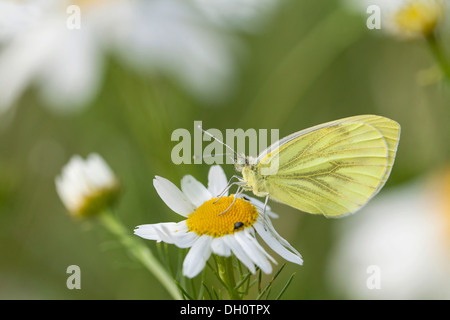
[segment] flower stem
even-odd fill
[[[450,66],[449,61],[448,61],[443,49],[435,34],[433,33],[432,33],[426,37],[427,42],[430,49],[440,68],[443,74],[447,81],[450,81]]]
[[[241,295],[237,292],[236,288],[236,284],[234,276],[234,270],[232,261],[232,257],[228,257],[216,256],[217,260],[218,268],[219,275],[222,280],[226,286],[227,291],[230,299],[233,300],[238,300],[242,299]]]
[[[182,297],[174,281],[149,249],[137,238],[130,234],[129,230],[122,225],[110,211],[106,211],[99,215],[100,220],[104,227],[119,239],[119,240],[133,256],[143,264],[160,282],[174,299],[181,301]]]

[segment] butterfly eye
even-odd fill
[[[235,167],[238,172],[242,172],[242,171],[246,166],[247,162],[248,162],[246,157],[238,155],[236,155],[234,159],[234,165]]]
[[[236,230],[242,227],[243,226],[244,226],[243,222],[236,222],[234,225],[234,229]]]

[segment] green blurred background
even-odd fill
[[[240,35],[248,51],[240,63],[236,90],[217,107],[201,104],[169,78],[138,76],[113,58],[109,59],[102,87],[94,102],[81,112],[70,116],[51,113],[41,103],[33,89],[28,90],[19,102],[14,114],[0,120],[0,299],[171,299],[166,291],[148,272],[132,259],[95,220],[76,221],[69,216],[56,193],[54,179],[73,154],[87,155],[96,151],[107,161],[121,181],[124,193],[114,211],[130,232],[139,224],[176,221],[181,219],[167,207],[154,190],[152,180],[156,174],[165,177],[178,184],[183,175],[190,174],[207,184],[208,165],[174,165],[171,161],[171,149],[177,144],[169,139],[175,129],[186,128],[193,134],[195,120],[202,120],[204,128],[280,129],[280,137],[310,126],[348,116],[373,113],[394,119],[402,125],[402,133],[396,162],[390,178],[382,193],[388,193],[390,188],[445,165],[450,153],[449,134],[450,107],[448,88],[437,82],[426,83],[422,76],[436,64],[423,41],[400,41],[383,35],[381,30],[367,30],[364,15],[352,15],[345,11],[337,1],[318,0],[314,1],[286,1],[261,33]],[[292,273],[296,274],[283,299],[339,299],[347,297],[333,287],[326,274],[330,254],[339,235],[334,229],[352,216],[338,221],[301,213],[286,206],[271,202],[272,208],[281,218],[274,222],[277,231],[301,253],[304,259],[304,266],[288,264],[277,283],[279,290]],[[66,268],[73,263],[81,267],[81,290],[68,290],[66,286]],[[232,165],[224,165],[227,176],[234,174]],[[148,246],[155,251],[155,243],[147,241]]]

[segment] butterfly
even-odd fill
[[[308,213],[324,215],[328,217],[340,217],[355,212],[361,208],[382,189],[390,175],[395,158],[400,136],[400,125],[395,121],[378,115],[359,115],[329,122],[296,132],[276,142],[260,153],[257,158],[244,156],[234,152],[235,167],[242,175],[235,184],[244,191],[252,191],[256,196],[266,197],[264,207],[266,206],[269,198]]]

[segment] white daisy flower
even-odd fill
[[[262,28],[272,12],[273,12],[275,7],[284,1],[276,0],[193,0],[193,4],[197,6],[205,15],[209,19],[215,24],[221,27],[230,28],[235,28],[249,32],[257,32]]]
[[[234,65],[233,47],[224,32],[215,27],[198,9],[182,0],[110,0],[82,1],[60,0],[1,0],[0,5],[0,109],[0,114],[10,108],[28,88],[34,86],[47,106],[61,113],[79,109],[91,102],[100,88],[106,57],[113,55],[136,71],[152,75],[163,74],[174,80],[200,100],[211,103],[225,96],[233,83]],[[71,4],[79,7],[79,28],[68,27],[76,20],[76,13],[68,10]]]
[[[430,179],[420,179],[395,188],[375,199],[358,215],[353,217],[349,224],[342,225],[337,243],[329,264],[329,273],[332,283],[350,299],[450,299],[450,167],[446,170],[438,173]]]
[[[117,179],[112,171],[100,155],[94,153],[89,155],[85,161],[78,155],[73,156],[69,162],[63,169],[61,175],[55,179],[56,187],[57,192],[65,206],[72,215],[77,216],[89,216],[100,212],[105,209],[115,201],[119,192],[119,184]]]
[[[346,0],[351,5],[365,12],[370,5],[375,5],[380,8],[381,20],[381,29],[390,34],[406,39],[427,36],[433,33],[439,23],[442,22],[448,2],[447,0],[359,0]]]
[[[0,44],[5,42],[12,38],[12,37],[29,28],[36,22],[39,16],[42,12],[42,10],[36,6],[36,4],[29,1],[2,1],[0,4]],[[35,2],[39,0],[33,1]]]
[[[269,218],[277,216],[266,206],[265,221],[262,213],[264,204],[260,201],[246,196],[234,198],[234,195],[229,196],[227,191],[222,197],[217,198],[225,189],[227,185],[227,180],[222,168],[217,165],[210,168],[208,180],[208,188],[189,175],[182,178],[180,191],[171,181],[158,176],[154,180],[154,186],[157,192],[170,209],[188,219],[178,222],[139,225],[134,231],[136,235],[146,239],[166,242],[182,248],[190,248],[188,253],[183,263],[183,275],[190,278],[194,277],[200,273],[212,253],[221,256],[228,257],[233,254],[254,274],[256,270],[255,265],[259,267],[264,273],[272,273],[272,267],[270,261],[277,263],[256,240],[256,233],[264,240],[267,245],[286,260],[301,265],[303,262],[301,256],[291,245],[276,232]]]

